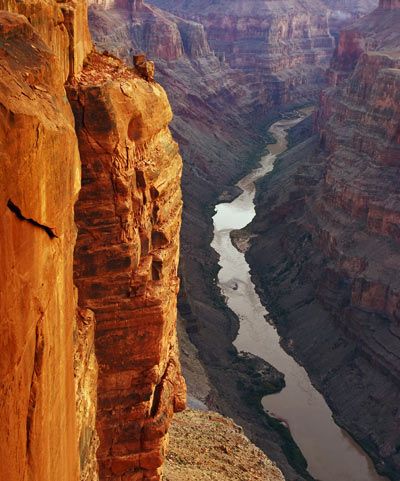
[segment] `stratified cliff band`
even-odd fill
[[[2,75],[0,81],[1,201],[1,318],[2,360],[0,364],[0,478],[10,480],[97,480],[96,449],[101,479],[160,480],[171,414],[185,407],[185,386],[180,371],[176,341],[176,301],[178,286],[177,270],[181,208],[181,157],[168,129],[172,115],[165,92],[155,82],[112,57],[92,53],[85,2],[24,1],[0,1],[0,52]],[[78,236],[74,254],[77,220]],[[72,108],[66,97],[65,83]]]

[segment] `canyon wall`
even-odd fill
[[[304,143],[297,146],[279,161],[273,174],[258,185],[257,216],[250,229],[256,236],[247,255],[264,301],[272,312],[288,349],[306,366],[313,380],[325,395],[339,423],[345,426],[375,460],[377,468],[396,481],[400,470],[399,442],[400,422],[398,407],[400,398],[399,343],[399,257],[400,201],[398,183],[400,160],[400,98],[400,9],[396,1],[380,1],[380,8],[342,32],[329,74],[332,86],[322,94],[316,120],[317,134]]]
[[[93,310],[96,320],[95,346],[99,367],[97,429],[100,440],[98,456],[101,479],[121,479],[125,477],[148,480],[160,479],[167,440],[167,431],[173,412],[185,408],[185,386],[180,371],[176,339],[176,303],[178,287],[177,268],[179,252],[179,234],[182,204],[180,191],[181,161],[177,145],[172,139],[168,127],[172,114],[164,90],[154,82],[147,82],[113,57],[93,54],[87,58],[84,70],[67,89],[74,113],[82,161],[82,187],[76,207],[78,237],[75,252],[75,281],[78,288],[80,308]]]
[[[0,81],[1,197],[1,308],[2,360],[0,364],[0,445],[1,477],[12,481],[35,480],[95,481],[99,465],[101,479],[160,480],[172,413],[185,407],[185,388],[177,356],[176,331],[177,264],[182,200],[180,188],[181,158],[168,128],[172,115],[165,92],[161,87],[111,56],[92,53],[85,2],[26,1],[0,1],[0,55],[3,74]]]
[[[74,332],[76,300],[72,277],[74,244],[76,235],[73,208],[80,186],[80,162],[72,112],[65,98],[64,81],[82,66],[82,60],[91,47],[89,37],[85,35],[85,7],[83,3],[27,2],[1,1],[0,6],[0,53],[2,72],[0,83],[1,203],[1,275],[1,321],[0,326],[2,353],[0,364],[0,478],[10,480],[77,480],[79,476],[78,438],[85,421],[76,415],[74,376]],[[72,43],[69,36],[76,29],[81,31],[79,42]]]
[[[329,33],[328,20],[328,9],[322,1],[317,0],[302,2],[286,0],[280,2],[258,1],[221,1],[217,2],[182,0],[178,1],[164,0],[154,0],[152,3],[177,15],[197,21],[204,26],[212,49],[229,64],[231,68],[244,72],[248,77],[248,82],[253,86],[255,95],[261,94],[269,100],[269,106],[280,106],[303,99],[309,99],[317,93],[324,81],[323,70],[328,64],[335,44]]]

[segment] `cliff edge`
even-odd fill
[[[185,407],[185,388],[176,351],[176,328],[177,264],[182,200],[180,190],[181,158],[167,126],[173,116],[165,93],[158,84],[113,57],[93,53],[87,22],[86,1],[0,1],[0,54],[2,74],[0,82],[1,200],[1,318],[2,360],[0,364],[0,459],[9,461],[0,465],[0,478],[11,480],[96,480],[99,466],[101,479],[160,479],[169,425],[173,412]]]

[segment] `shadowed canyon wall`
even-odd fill
[[[258,186],[257,215],[251,229],[256,236],[248,255],[254,276],[266,303],[274,314],[287,346],[308,369],[313,379],[326,396],[338,421],[346,427],[373,457],[378,468],[396,481],[400,473],[399,362],[399,258],[400,201],[398,183],[400,163],[399,111],[400,73],[400,7],[396,1],[390,2],[381,1],[380,8],[343,31],[328,76],[333,86],[323,93],[316,121],[318,133],[306,142],[297,146],[280,160],[275,171]]]
[[[18,1],[0,1],[0,51],[2,74],[0,82],[1,204],[1,319],[2,359],[0,363],[0,459],[0,478],[11,480],[96,480],[98,463],[101,479],[160,480],[169,424],[174,411],[185,408],[185,388],[177,356],[176,331],[177,264],[182,200],[180,191],[181,157],[168,129],[172,114],[164,89],[111,57],[91,53],[92,46],[87,23],[86,2]]]
[[[156,0],[151,3],[183,17],[197,21],[204,26],[212,49],[228,63],[231,68],[248,74],[248,80],[258,92],[262,91],[269,100],[269,106],[277,106],[300,100],[301,97],[308,98],[317,92],[323,82],[324,65],[328,65],[333,49],[333,38],[329,35],[328,20],[328,10],[323,2],[317,0],[302,2],[287,0],[279,2],[262,1],[232,2],[223,1],[215,2],[183,0],[179,1]]]

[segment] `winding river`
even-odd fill
[[[238,185],[244,192],[232,202],[217,204],[214,219],[214,238],[212,246],[220,256],[219,285],[229,307],[236,313],[240,320],[240,329],[234,344],[239,351],[249,352],[266,360],[285,375],[286,387],[279,393],[264,397],[263,402],[264,409],[271,415],[286,421],[294,439],[307,460],[309,473],[319,481],[382,481],[387,479],[377,474],[371,460],[346,432],[336,425],[332,417],[332,413],[321,394],[314,388],[305,369],[282,349],[278,333],[273,325],[266,321],[268,313],[261,303],[250,277],[249,270],[244,254],[239,252],[231,243],[230,231],[244,227],[252,220],[255,214],[254,204],[255,186],[254,181],[272,171],[276,157],[287,149],[287,129],[299,122],[300,118],[280,120],[271,126],[270,131],[277,140],[276,144],[268,145],[269,154],[261,157],[260,166],[239,181]]]

